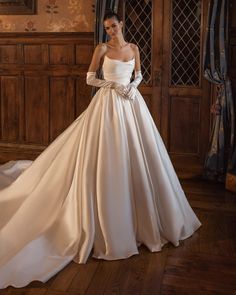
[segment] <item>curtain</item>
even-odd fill
[[[232,95],[231,84],[227,71],[227,60],[228,28],[228,18],[229,0],[209,0],[208,15],[208,24],[204,46],[203,65],[204,77],[216,86],[216,95],[215,102],[212,108],[212,112],[214,113],[214,119],[208,154],[207,154],[204,167],[204,177],[208,179],[212,179],[224,182],[228,174],[236,174],[235,151],[235,122],[234,103]]]

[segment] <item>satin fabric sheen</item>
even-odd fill
[[[192,235],[201,224],[189,204],[181,187],[164,145],[146,105],[138,89],[135,100],[122,99],[113,89],[101,88],[93,98],[87,109],[33,162],[27,161],[8,162],[0,168],[0,176],[2,188],[0,192],[0,289],[9,286],[22,287],[34,280],[45,282],[73,260],[78,263],[86,263],[91,251],[93,257],[111,260],[122,259],[138,253],[138,246],[143,243],[152,251],[159,251],[167,241],[178,247],[179,241]],[[134,59],[126,62],[105,58],[103,65],[104,79],[128,85],[134,68]]]

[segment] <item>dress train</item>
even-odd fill
[[[164,145],[146,105],[138,89],[135,100],[126,100],[118,95],[114,89],[102,88],[96,93],[88,107],[34,162],[26,161],[6,163],[0,170],[5,188],[0,191],[0,289],[9,286],[22,287],[34,280],[45,282],[72,260],[79,263],[85,263],[93,250],[93,257],[110,260],[126,258],[138,253],[138,245],[144,244],[152,251],[159,251],[167,241],[178,247],[179,241],[190,236],[199,228],[201,224],[189,204],[181,187]],[[128,84],[134,67],[134,61],[124,62],[105,58],[103,67],[105,79]]]

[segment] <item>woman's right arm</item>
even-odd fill
[[[101,60],[105,53],[106,53],[107,49],[105,44],[98,44],[95,49],[93,55],[88,71],[89,72],[96,72],[98,69],[100,65]]]
[[[106,45],[104,44],[101,44],[97,45],[94,51],[92,59],[88,70],[86,80],[87,84],[92,86],[99,87],[107,87],[111,88],[112,86],[112,82],[96,78],[96,72],[98,69],[100,65],[101,60],[104,55],[106,51]]]

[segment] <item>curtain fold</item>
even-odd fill
[[[204,177],[208,179],[212,179],[224,182],[232,173],[236,178],[235,157],[235,109],[232,93],[231,84],[227,70],[228,19],[229,1],[227,0],[209,0],[208,15],[208,24],[204,46],[203,63],[204,77],[216,86],[216,98],[212,110],[215,115],[213,125],[208,154],[207,154],[204,167]]]

